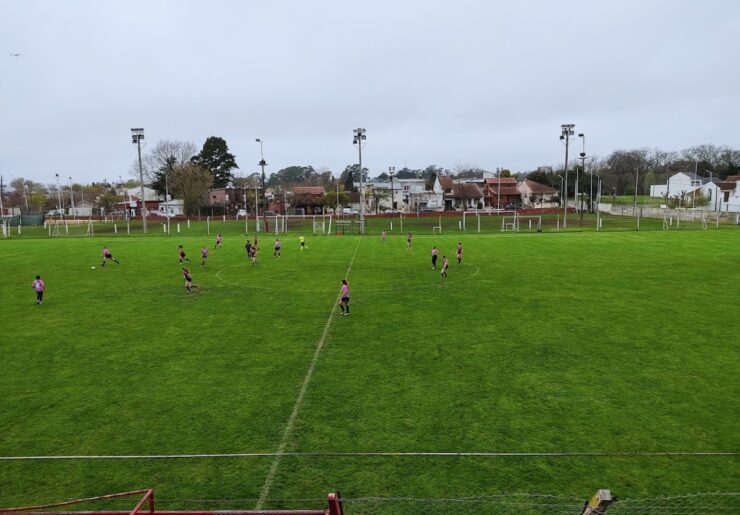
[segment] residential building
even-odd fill
[[[718,189],[720,190],[719,205],[719,210],[725,212],[740,212],[740,175],[736,175],[734,176],[728,176],[725,180],[718,184]]]
[[[707,200],[705,208],[714,211],[721,209],[719,199],[721,195],[720,187],[706,178],[683,172],[679,172],[669,177],[666,185],[652,185],[650,188],[650,197],[661,197],[666,199],[675,198],[679,198],[683,205],[682,207],[688,207],[694,205],[695,197],[702,196]]]
[[[492,178],[485,178],[483,184],[483,192],[485,199],[485,206],[497,209],[509,209],[513,206],[519,206],[521,203],[521,194],[517,186],[517,180],[513,177],[496,177]]]
[[[529,179],[524,179],[518,186],[522,203],[524,207],[554,207],[555,203],[555,199],[559,194],[558,190],[549,186],[541,184]]]

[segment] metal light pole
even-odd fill
[[[559,175],[557,175],[555,176],[559,179],[561,183],[559,187],[560,199],[561,204],[562,204],[563,198],[563,177]]]
[[[391,208],[392,222],[394,218],[395,205],[395,201],[394,188],[393,177],[396,171],[396,167],[394,166],[389,166],[389,173],[391,184]]]
[[[565,229],[567,225],[568,191],[568,153],[570,141],[569,137],[574,135],[573,129],[576,124],[561,124],[561,132],[560,139],[565,143],[565,162],[564,171],[565,175],[564,188],[564,194],[565,200],[564,207],[563,228]]]
[[[70,194],[71,210],[73,215],[73,219],[76,219],[76,210],[74,206],[73,189],[73,185],[72,178],[68,177],[70,185]]]
[[[362,162],[362,151],[363,143],[366,139],[366,130],[363,128],[358,128],[353,131],[353,144],[357,145],[359,156],[360,189],[360,233],[365,235],[365,208],[364,185]]]
[[[255,231],[257,234],[260,230],[259,217],[259,210],[258,187],[258,181],[256,180],[254,181],[255,197]]]
[[[265,177],[265,167],[267,164],[264,159],[263,150],[263,141],[261,138],[257,138],[254,140],[260,144],[260,154],[261,158],[258,164],[260,165],[261,169],[261,179],[263,195],[266,201]]]
[[[585,141],[586,141],[584,132],[577,135],[582,139],[583,146],[582,147],[582,152],[580,153],[581,165],[581,170],[585,172],[585,161],[586,157],[585,148]],[[583,206],[582,197],[579,202],[579,199],[576,195],[576,199],[578,203],[580,212],[580,217],[581,227],[583,224]],[[578,177],[577,175],[576,184],[576,192],[578,192]],[[589,199],[590,202],[590,196]]]
[[[57,188],[58,198],[58,208],[60,215],[61,219],[65,218],[64,217],[63,205],[62,201],[61,190],[60,184],[59,173],[56,173]]]
[[[28,187],[24,180],[23,184],[24,194],[24,198],[26,210],[27,214],[29,212],[28,201],[27,195]]]
[[[168,187],[168,176],[169,170],[167,167],[165,170],[165,205],[167,229],[167,234],[170,235],[170,203]]]
[[[132,136],[132,143],[136,144],[138,152],[139,172],[140,179],[141,199],[142,204],[141,209],[144,235],[147,233],[147,220],[145,198],[145,194],[143,178],[143,172],[141,154],[141,140],[144,139],[144,128],[131,128]]]

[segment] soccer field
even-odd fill
[[[244,237],[226,235],[222,249],[213,249],[213,237],[79,238],[0,241],[0,317],[2,329],[0,391],[0,505],[14,505],[153,487],[167,507],[251,508],[255,505],[301,507],[304,503],[270,499],[320,499],[337,488],[347,497],[378,496],[452,497],[521,492],[589,497],[599,487],[624,497],[736,491],[740,477],[739,446],[740,231],[721,231],[466,235],[462,265],[453,259],[459,235],[417,236],[410,251],[400,235],[381,245],[379,237],[307,237],[307,250],[300,252],[296,235],[286,235],[281,258],[272,258],[272,236],[261,237],[257,266],[245,259]],[[197,289],[189,295],[184,291],[176,245],[184,244]],[[442,280],[429,262],[432,244],[450,258],[449,278]],[[351,316],[339,316],[338,294],[344,276],[351,287]],[[18,456],[138,457],[124,459],[6,460]],[[44,303],[37,307],[31,283],[37,273],[47,282]],[[121,264],[100,266],[100,249],[106,242]],[[211,249],[207,266],[200,267],[200,246]],[[219,500],[218,504],[186,503],[191,499]],[[437,455],[433,453],[491,453],[473,456]],[[202,455],[159,459],[151,455]],[[260,456],[203,457],[234,453]]]

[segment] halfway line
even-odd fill
[[[312,359],[305,377],[301,385],[298,396],[283,433],[278,449],[260,493],[255,510],[261,510],[265,501],[269,494],[271,486],[295,423],[305,394],[324,344],[340,298],[341,291],[335,300]],[[344,278],[346,279],[351,271],[353,263],[360,245],[362,238],[358,238],[357,244],[345,274]]]

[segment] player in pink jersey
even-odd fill
[[[347,280],[342,278],[342,283],[340,295],[340,307],[342,311],[342,315],[349,315],[349,308],[350,292]]]
[[[221,248],[222,246],[222,236],[219,232],[216,237],[215,247],[213,248]]]
[[[408,233],[407,234],[407,249],[411,249],[413,244],[413,237],[411,232],[410,232]]]
[[[38,274],[33,282],[32,286],[36,293],[36,302],[38,305],[42,304],[43,299],[43,295],[45,291],[45,283]]]
[[[456,256],[458,264],[460,264],[462,259],[463,253],[463,247],[461,243],[462,242],[458,242],[456,250]]]
[[[436,266],[438,255],[438,250],[435,245],[434,247],[433,245],[431,253],[432,265],[433,270],[436,270]]]
[[[276,238],[274,245],[274,252],[273,257],[280,257],[281,253],[281,243],[279,239],[280,238]]]
[[[109,260],[113,261],[117,264],[120,264],[118,260],[113,257],[108,247],[107,246],[103,246],[102,251],[102,261],[101,266],[105,266],[106,262]]]
[[[385,243],[387,239],[387,234],[385,230],[383,230],[381,234],[381,244]]]
[[[205,267],[207,259],[209,254],[209,252],[206,246],[202,246],[201,251],[201,258],[202,260],[201,267]]]

